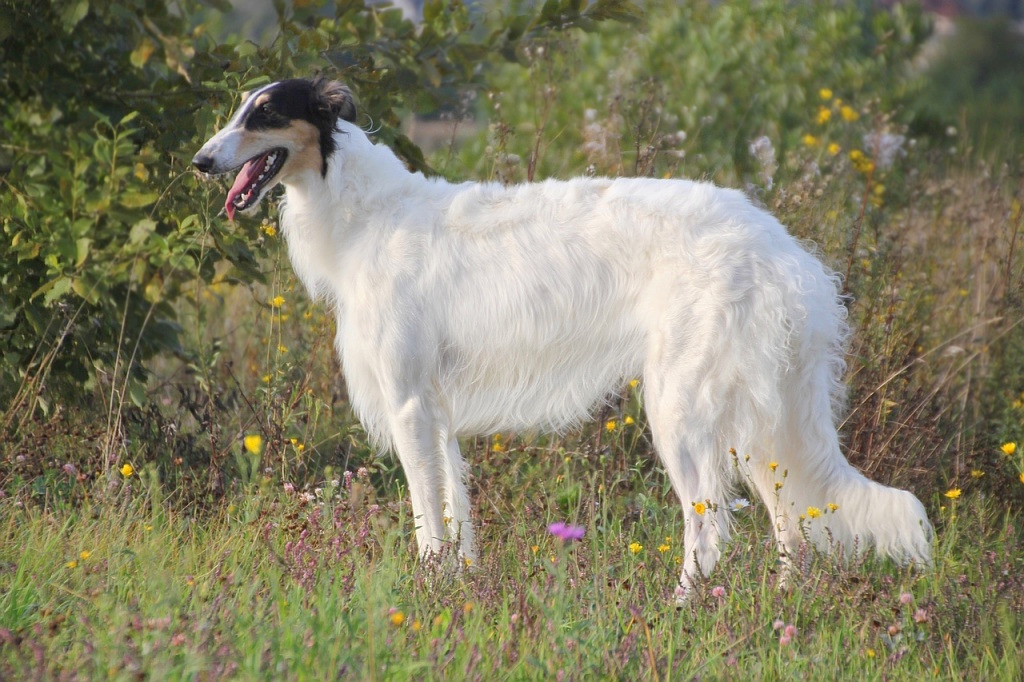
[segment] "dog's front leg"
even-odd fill
[[[418,548],[421,557],[428,557],[440,553],[445,532],[442,510],[444,498],[444,472],[441,452],[438,448],[438,427],[436,419],[426,400],[419,395],[408,399],[394,409],[390,419],[394,446],[406,477],[412,504]]]

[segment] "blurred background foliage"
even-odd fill
[[[851,365],[852,412],[845,429],[854,461],[889,478],[908,466],[934,478],[940,462],[955,458],[954,480],[990,454],[996,439],[1021,437],[1024,348],[1012,328],[1021,315],[1020,166],[1024,103],[1020,33],[1005,21],[964,22],[953,38],[934,42],[931,16],[912,3],[881,7],[864,0],[766,0],[474,2],[426,1],[413,21],[399,9],[356,2],[275,1],[267,14],[246,15],[222,0],[58,0],[39,6],[0,0],[0,348],[0,402],[7,464],[31,449],[24,441],[55,415],[69,421],[68,450],[94,439],[105,466],[128,456],[183,473],[191,462],[213,488],[230,469],[243,432],[266,436],[264,461],[304,467],[373,456],[347,408],[331,348],[332,320],[295,289],[268,204],[263,222],[244,219],[232,226],[220,214],[224,189],[191,173],[188,160],[237,105],[242,91],[279,78],[324,73],[350,84],[358,96],[364,127],[398,152],[413,169],[460,179],[517,181],[582,174],[696,177],[744,188],[822,252],[845,277],[857,332]],[[27,463],[9,469],[29,477]],[[924,452],[907,465],[906,451]]]

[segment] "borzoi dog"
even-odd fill
[[[476,556],[466,471],[457,437],[526,429],[562,429],[582,421],[628,378],[639,377],[655,448],[684,509],[684,558],[678,594],[684,595],[716,565],[729,532],[727,501],[741,482],[750,486],[770,509],[782,562],[806,539],[820,547],[872,548],[901,562],[929,563],[931,528],[922,504],[911,493],[874,483],[852,467],[842,454],[835,424],[843,396],[845,310],[837,294],[837,278],[766,213],[736,191],[684,180],[586,178],[512,186],[471,182],[456,184],[410,172],[389,148],[374,144],[355,123],[356,111],[350,90],[334,81],[293,79],[268,85],[248,95],[231,120],[198,151],[192,163],[205,174],[239,171],[226,197],[227,215],[254,210],[275,184],[286,186],[280,222],[294,270],[312,295],[328,299],[337,317],[337,346],[354,409],[375,442],[396,452],[407,478],[420,554],[433,555],[449,541],[466,560]]]

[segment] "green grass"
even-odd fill
[[[632,679],[1021,679],[1024,638],[1024,554],[1020,529],[981,495],[963,497],[937,514],[938,539],[934,569],[919,574],[864,557],[844,566],[811,554],[800,558],[801,574],[787,589],[778,589],[766,513],[750,507],[736,515],[736,532],[719,566],[688,607],[677,612],[670,597],[677,577],[681,513],[657,477],[635,473],[619,487],[622,494],[597,492],[584,457],[566,463],[540,460],[524,487],[506,490],[508,508],[483,507],[482,560],[460,575],[415,560],[408,506],[393,489],[387,499],[365,495],[366,477],[354,476],[355,491],[326,483],[311,500],[268,483],[232,494],[215,512],[195,515],[153,505],[153,487],[134,476],[116,485],[102,504],[0,507],[0,527],[7,540],[0,545],[0,676],[11,679],[68,675],[111,679],[208,677],[310,679],[347,675],[355,679],[578,679],[609,678]],[[540,474],[557,471],[584,491],[576,500],[574,520],[587,526],[586,538],[573,546],[561,546],[546,533],[546,522],[561,516]],[[796,626],[796,636],[783,645],[773,622]],[[725,597],[712,596],[714,586],[725,587]],[[635,541],[644,547],[635,554],[627,547]],[[485,496],[498,494],[488,480]],[[543,456],[540,448],[518,454]]]

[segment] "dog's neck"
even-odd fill
[[[312,296],[318,296],[328,289],[337,291],[337,287],[328,287],[325,281],[338,277],[337,269],[345,253],[353,251],[358,241],[367,238],[386,239],[388,232],[405,223],[402,207],[410,205],[408,197],[434,191],[444,192],[448,183],[424,179],[422,174],[410,172],[399,158],[385,145],[372,143],[361,129],[341,120],[335,133],[336,151],[328,160],[327,173],[303,172],[285,181],[286,193],[281,206],[281,225],[294,269]]]

